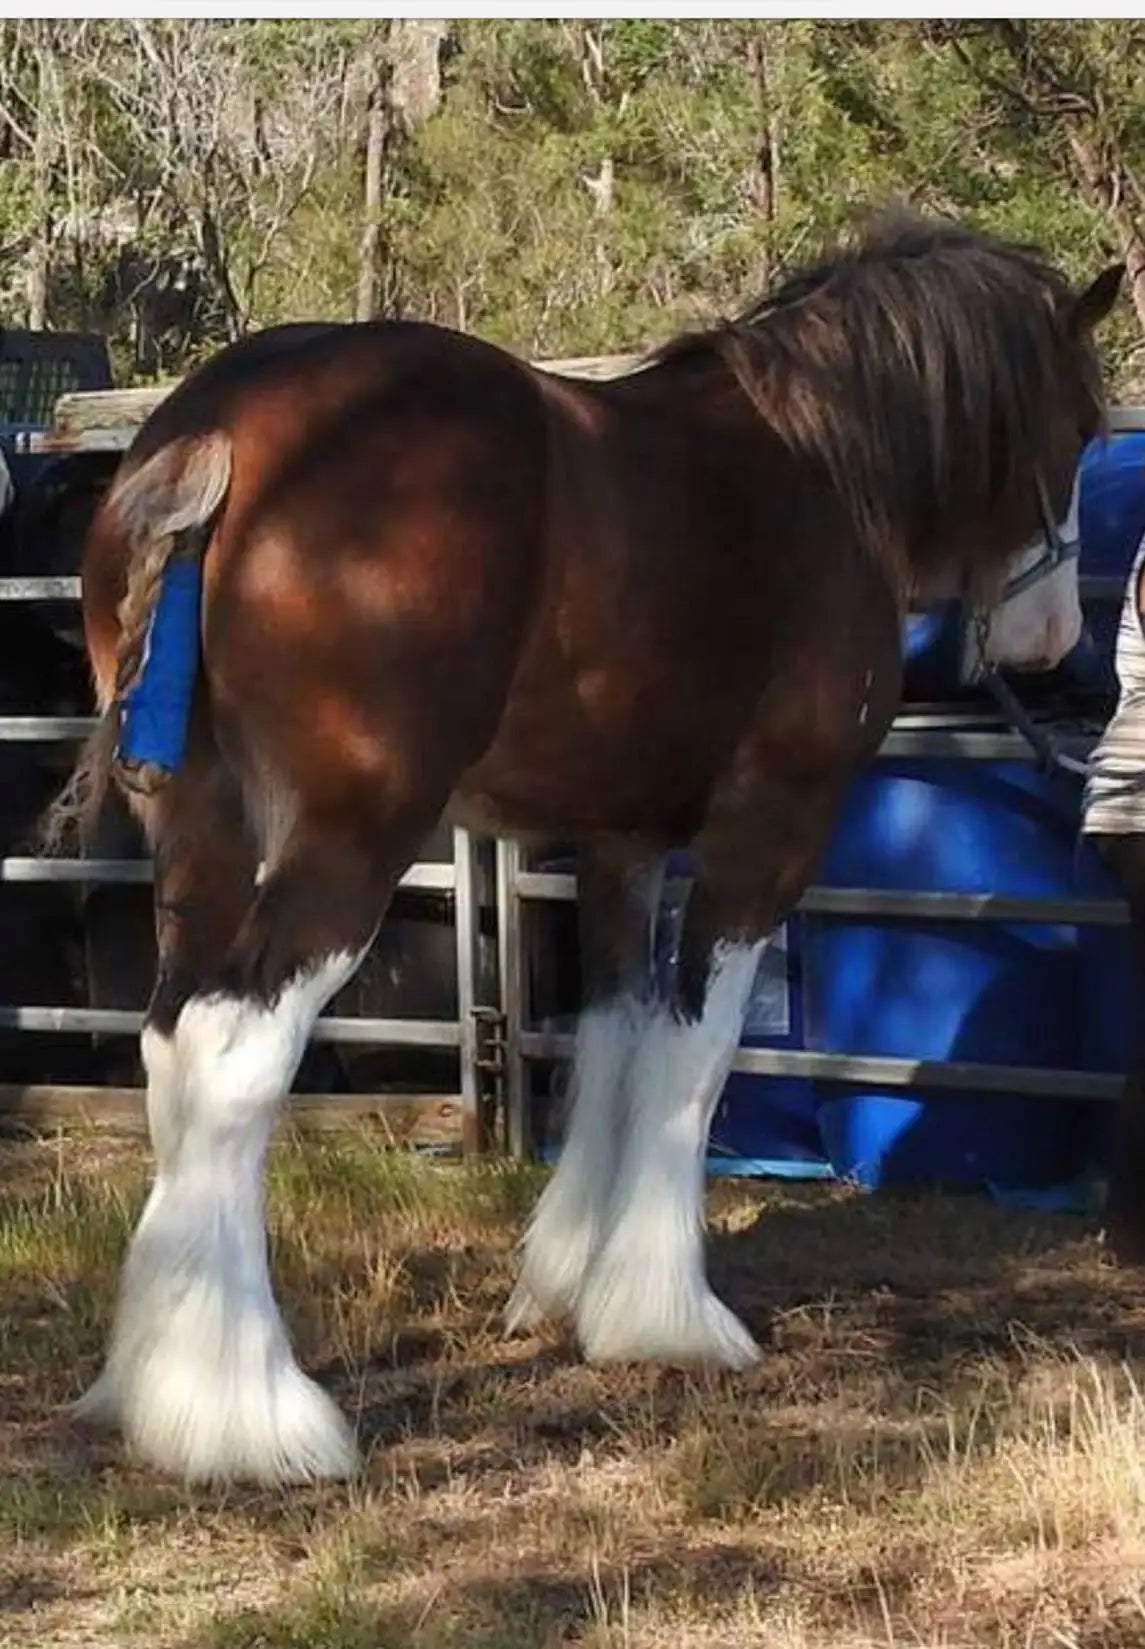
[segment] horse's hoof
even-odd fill
[[[714,1294],[702,1276],[683,1278],[659,1268],[634,1263],[630,1257],[612,1264],[606,1255],[593,1269],[577,1308],[577,1330],[584,1356],[590,1363],[655,1361],[675,1366],[701,1366],[740,1371],[759,1359],[759,1346],[734,1313]]]
[[[361,1467],[353,1432],[329,1396],[293,1364],[286,1364],[264,1382],[215,1391],[173,1369],[154,1370],[154,1378],[137,1388],[122,1421],[126,1442],[147,1463],[188,1483],[251,1483],[274,1487],[354,1477]]]

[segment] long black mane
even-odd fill
[[[1063,392],[1092,399],[1096,424],[1104,417],[1104,397],[1096,355],[1069,331],[1072,295],[1068,281],[1033,247],[1004,241],[950,223],[896,210],[868,219],[851,242],[795,274],[732,319],[706,332],[685,334],[656,353],[653,364],[706,356],[725,363],[768,424],[795,450],[821,464],[845,503],[860,541],[906,580],[930,547],[938,554],[966,517],[967,501],[987,499],[996,508],[1021,488],[1026,499],[1045,460],[1050,408],[1061,407]]]

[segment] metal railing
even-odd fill
[[[837,1083],[872,1083],[895,1088],[925,1087],[963,1093],[992,1092],[1058,1100],[1117,1101],[1124,1087],[1121,1076],[1094,1071],[948,1060],[939,1061],[786,1048],[740,1047],[731,1065],[734,1072],[771,1077],[797,1077]],[[536,1026],[527,997],[525,959],[528,949],[525,914],[530,905],[576,900],[577,880],[572,873],[531,869],[524,851],[515,841],[497,843],[497,898],[504,1035],[504,1079],[507,1145],[516,1156],[532,1151],[530,1065],[569,1060],[573,1050],[573,1035]],[[896,920],[1118,927],[1128,925],[1128,910],[1120,899],[897,890],[815,885],[806,891],[795,913]],[[1023,738],[1009,731],[927,726],[927,716],[909,711],[896,719],[875,760],[899,757],[1034,761],[1034,754]],[[1077,753],[1085,753],[1094,740],[1080,735],[1066,742]],[[966,721],[982,717],[967,711]]]
[[[456,1052],[459,1067],[458,1136],[464,1151],[476,1151],[482,1134],[479,1028],[493,1004],[483,1001],[480,937],[480,905],[484,890],[479,843],[467,832],[458,828],[452,832],[452,861],[413,863],[401,879],[399,888],[440,894],[452,899],[457,993],[457,1018],[444,1020],[321,1015],[312,1034],[315,1042],[384,1048],[422,1048]],[[0,883],[107,885],[147,885],[154,879],[150,859],[60,858],[23,855],[0,857]],[[142,1027],[143,1011],[85,1007],[0,1004],[0,1030],[50,1035],[63,1033],[133,1035]],[[81,741],[96,723],[91,716],[0,715],[0,742],[68,743]],[[0,578],[0,602],[76,601],[81,591],[79,578]],[[411,1095],[400,1094],[396,1101],[408,1105]]]
[[[399,886],[453,897],[458,1011],[455,1021],[322,1015],[312,1035],[316,1042],[387,1047],[418,1047],[456,1051],[459,1063],[459,1134],[466,1150],[475,1150],[482,1135],[482,1021],[495,1020],[499,1037],[497,1060],[504,1101],[503,1138],[513,1155],[527,1155],[532,1144],[528,1067],[535,1062],[568,1059],[572,1038],[533,1026],[525,989],[527,940],[523,910],[531,904],[575,901],[577,879],[571,874],[530,869],[519,844],[502,840],[496,847],[494,892],[499,975],[496,990],[479,983],[480,844],[464,830],[453,832],[453,862],[418,862],[409,867]],[[1102,1073],[852,1055],[792,1049],[740,1048],[732,1070],[760,1076],[799,1076],[821,1080],[998,1092],[1091,1100],[1113,1100],[1121,1091],[1120,1078]],[[870,918],[1078,925],[1124,925],[1129,918],[1119,901],[817,886],[808,889],[798,908],[801,912]],[[925,712],[906,710],[896,718],[879,756],[1033,761],[1033,752],[1021,736],[1001,726],[984,726],[983,712],[970,708],[945,715],[940,726]],[[153,879],[150,860],[0,857],[0,883],[147,884]],[[0,1004],[0,1029],[38,1033],[135,1034],[143,1021],[141,1011]],[[72,742],[86,737],[94,718],[67,716],[2,716],[0,741]],[[75,600],[78,579],[0,579],[0,601]],[[1075,754],[1085,754],[1093,737],[1080,734],[1061,743]],[[1105,580],[1088,593],[1107,598],[1116,581]]]
[[[534,1027],[525,988],[525,909],[534,902],[575,900],[575,876],[530,870],[517,842],[497,843],[497,898],[501,1000],[505,1017],[503,1054],[507,1137],[511,1150],[523,1156],[531,1147],[528,1067],[534,1062],[569,1058],[573,1038]],[[1117,1101],[1124,1086],[1121,1077],[1094,1072],[950,1061],[939,1062],[789,1049],[739,1048],[732,1070],[761,1076],[795,1076],[836,1082],[870,1082],[906,1088],[922,1085],[959,1092],[992,1091],[1060,1099]],[[799,912],[901,919],[1109,926],[1126,926],[1129,913],[1119,899],[1019,898],[1003,895],[815,886],[807,890],[798,907]],[[926,714],[907,712],[897,717],[880,750],[879,758],[900,757],[1034,761],[1034,754],[1021,735],[1003,728],[983,730],[979,712],[968,711],[937,728]],[[1124,588],[1123,577],[1084,574],[1079,581],[1082,600],[1120,602]],[[1109,426],[1113,432],[1145,431],[1145,407],[1112,407]],[[1058,740],[1066,754],[1086,755],[1095,739],[1081,736]]]
[[[572,1038],[533,1026],[525,986],[525,911],[531,903],[575,900],[575,876],[531,870],[517,842],[496,843],[494,889],[484,888],[481,847],[467,832],[456,830],[451,863],[414,863],[399,885],[451,895],[454,907],[458,1018],[446,1021],[321,1016],[314,1031],[315,1041],[457,1050],[460,1073],[460,1134],[465,1150],[475,1150],[481,1137],[482,1070],[493,1064],[504,1095],[504,1136],[511,1152],[524,1156],[531,1146],[528,1070],[531,1063],[568,1058]],[[759,1047],[739,1049],[732,1069],[752,1074],[910,1087],[919,1084],[962,1092],[978,1090],[1093,1100],[1113,1100],[1121,1093],[1120,1078],[1102,1073],[958,1062],[938,1062]],[[813,886],[797,908],[808,913],[906,919],[1080,925],[1123,925],[1128,915],[1120,901]],[[1033,755],[1022,737],[1001,727],[983,728],[981,713],[968,711],[937,728],[926,715],[908,711],[897,717],[879,756],[1032,761]],[[151,880],[151,864],[144,860],[0,858],[0,883],[145,883]],[[135,1033],[141,1013],[87,1008],[0,1006],[0,1028],[34,1032]],[[1,716],[0,741],[70,742],[84,738],[93,724],[91,718],[68,716]],[[26,451],[81,450],[92,443],[113,453],[127,446],[134,427],[120,425],[96,431],[46,433],[21,443]],[[0,602],[76,601],[81,591],[76,577],[0,578]],[[479,955],[481,903],[496,906],[498,962],[496,984],[484,978]],[[1086,576],[1080,580],[1084,599],[1119,601],[1124,583],[1119,578]],[[600,376],[629,364],[625,357],[601,362],[540,363],[575,375]],[[1145,408],[1113,408],[1113,430],[1145,429]],[[1093,741],[1081,736],[1059,742],[1073,753],[1084,753]],[[492,1041],[495,1056],[490,1060],[483,1036]]]

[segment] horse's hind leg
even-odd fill
[[[583,987],[570,1089],[571,1109],[559,1163],[537,1206],[524,1240],[522,1270],[506,1314],[510,1330],[571,1313],[598,1242],[625,1126],[625,1086],[628,1067],[652,1007],[652,954],[653,930],[663,876],[663,861],[630,843],[608,842],[582,846],[578,862],[580,943]]]
[[[148,1128],[155,1159],[155,1178],[139,1228],[145,1227],[164,1200],[177,1160],[182,1131],[182,1087],[173,1034],[180,1009],[199,983],[228,951],[254,896],[257,855],[246,821],[238,783],[219,757],[203,717],[198,714],[187,762],[158,796],[134,800],[133,807],[154,853],[154,895],[158,972],[141,1037],[141,1054],[146,1075]],[[118,1424],[132,1384],[140,1339],[151,1333],[149,1291],[139,1282],[141,1244],[136,1243],[129,1260],[108,1355],[101,1375],[76,1406],[77,1417],[99,1424]]]
[[[317,1016],[330,996],[351,976],[373,935],[404,862],[381,820],[357,831],[337,830],[300,817],[252,902],[222,965],[200,978],[178,1008],[170,1048],[178,1084],[178,1134],[169,1171],[136,1234],[124,1280],[124,1316],[135,1326],[126,1378],[120,1377],[120,1416],[125,1435],[150,1462],[190,1479],[244,1479],[278,1483],[349,1474],[356,1466],[356,1450],[348,1427],[326,1394],[298,1370],[273,1294],[267,1264],[263,1177],[270,1133]]]

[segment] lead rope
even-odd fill
[[[1056,768],[1084,781],[1089,771],[1087,762],[1071,756],[1061,749],[1052,733],[1035,722],[996,666],[984,666],[979,679],[982,684],[991,694],[1015,729],[1023,736],[1039,758],[1039,767],[1047,773]]]
[[[1022,736],[1038,756],[1040,769],[1048,773],[1055,768],[1083,780],[1088,776],[1088,763],[1071,756],[1061,749],[1050,731],[1036,723],[1020,699],[1003,676],[998,666],[989,663],[986,650],[990,624],[989,614],[981,607],[974,607],[973,619],[978,658],[975,681],[989,692],[1015,730]]]

